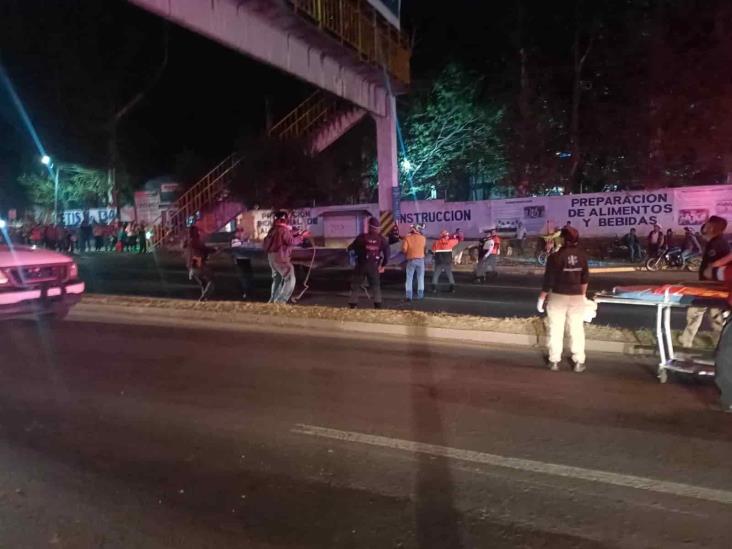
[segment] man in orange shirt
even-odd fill
[[[406,292],[406,301],[412,301],[413,293],[413,283],[414,275],[417,274],[417,299],[423,299],[424,295],[424,283],[425,267],[424,263],[426,243],[426,239],[422,234],[424,227],[423,225],[411,225],[409,234],[403,239],[402,246],[402,251],[407,259],[406,274],[406,282],[405,286]]]
[[[432,250],[434,257],[434,264],[432,282],[432,292],[437,294],[440,275],[444,273],[447,275],[449,283],[449,293],[455,292],[455,280],[452,272],[453,256],[453,250],[459,242],[459,240],[451,236],[447,230],[443,230],[440,235],[440,238],[433,243]]]

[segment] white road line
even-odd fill
[[[698,499],[732,506],[732,492],[649,478],[525,459],[509,457],[418,442],[302,424],[298,424],[292,429],[294,433],[342,441],[351,442],[418,453],[528,472],[544,474],[649,491],[654,492]]]

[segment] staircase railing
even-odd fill
[[[319,90],[318,90],[302,102],[278,122],[269,129],[268,136],[277,139],[283,140],[300,138],[304,136],[317,125],[326,120],[330,113],[335,111],[336,107],[336,101]]]
[[[231,176],[232,172],[241,161],[241,156],[235,152],[226,158],[200,179],[177,199],[168,211],[166,223],[162,223],[162,217],[156,222],[152,241],[152,245],[156,247],[171,239],[179,236],[187,227],[189,218],[225,196],[228,191],[226,184]]]
[[[410,82],[410,60],[411,54],[408,38],[396,28],[390,24],[371,6],[363,0],[287,0],[296,13],[300,13],[344,44],[354,49],[364,61],[373,65],[386,68],[389,74],[407,86]]]

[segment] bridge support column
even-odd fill
[[[400,192],[398,173],[396,119],[396,112],[395,97],[388,95],[386,99],[387,103],[385,116],[374,115],[376,123],[378,178],[378,197],[382,234],[386,233],[392,228],[394,221],[398,219],[400,210],[399,206]]]

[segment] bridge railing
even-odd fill
[[[306,99],[268,130],[268,136],[278,139],[284,140],[301,138],[317,125],[325,121],[330,113],[334,111],[336,107],[336,103],[335,99],[328,96],[323,92],[318,90]]]
[[[383,18],[373,7],[363,0],[287,0],[297,13],[302,14],[333,36],[357,51],[362,60],[379,67],[384,67],[391,76],[406,85],[410,84],[410,61],[411,53],[407,37]]]

